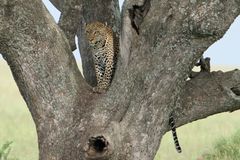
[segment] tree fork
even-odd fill
[[[225,111],[233,111],[240,108],[239,89],[240,74],[238,70],[224,73],[218,71],[207,74],[200,73],[196,78],[186,81],[195,63],[212,43],[221,38],[240,11],[240,0],[219,1],[211,0],[206,2],[198,1],[167,1],[151,0],[151,5],[141,24],[139,36],[132,27],[128,10],[137,4],[135,0],[125,0],[122,12],[122,21],[120,38],[121,42],[120,48],[121,62],[111,86],[107,93],[101,95],[93,94],[87,82],[92,85],[91,80],[93,71],[87,72],[89,68],[85,66],[85,80],[81,75],[78,69],[66,37],[47,12],[41,1],[21,0],[23,1],[12,0],[14,1],[3,1],[0,6],[0,20],[4,25],[0,25],[0,50],[10,66],[20,91],[32,115],[37,128],[40,156],[40,160],[51,160],[86,159],[86,152],[92,150],[93,155],[102,155],[109,146],[113,146],[112,153],[107,159],[112,160],[152,160],[159,146],[161,138],[169,129],[168,122],[169,114],[172,110],[176,110],[176,125],[180,126],[195,120],[204,118],[210,115]],[[95,6],[88,0],[82,4],[85,10],[81,10],[84,21],[78,24],[80,29],[78,33],[79,43],[84,45],[84,24],[96,20],[106,21],[118,34],[120,29],[119,11],[117,0],[103,0]],[[83,56],[83,63],[87,63],[90,58],[83,45],[79,45]],[[62,5],[56,0],[51,0],[57,4]],[[98,8],[104,16],[98,14]],[[105,13],[103,7],[107,8]]]

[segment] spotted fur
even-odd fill
[[[117,56],[119,48],[118,43],[118,39],[116,38],[115,37],[113,32],[111,28],[104,24],[100,22],[92,22],[94,23],[87,24],[86,27],[86,33],[89,44],[92,50],[95,65],[95,69],[97,81],[97,86],[94,90],[97,92],[106,91],[109,87],[113,78],[114,73],[117,60]]]

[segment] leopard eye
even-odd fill
[[[99,31],[94,31],[94,35],[96,36],[100,34]]]

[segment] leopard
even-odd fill
[[[97,86],[93,87],[93,91],[98,93],[102,93],[107,91],[110,86],[111,82],[112,82],[116,67],[117,60],[119,49],[119,41],[117,37],[114,35],[116,35],[110,27],[103,23],[98,21],[87,23],[86,27],[85,32],[86,30],[86,35],[92,54],[96,76],[97,82]]]

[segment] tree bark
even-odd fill
[[[240,0],[219,1],[215,0],[203,1],[147,0],[140,1],[128,0],[124,2],[120,24],[120,14],[117,0],[78,0],[65,1],[57,0],[50,1],[63,13],[58,26],[46,10],[41,1],[17,0],[8,1],[2,0],[0,7],[0,19],[1,23],[0,30],[0,51],[11,68],[13,75],[21,93],[33,117],[37,130],[40,155],[40,160],[96,159],[119,160],[153,160],[162,137],[169,129],[168,122],[169,114],[174,111],[177,127],[185,124],[217,113],[236,110],[240,108],[240,71],[236,70],[227,73],[219,72],[201,72],[193,78],[186,80],[189,76],[194,65],[210,45],[222,37],[240,11]],[[90,86],[94,86],[96,82],[92,59],[88,45],[86,41],[84,29],[86,24],[95,21],[106,22],[120,38],[120,53],[117,70],[110,88],[106,94],[93,94]],[[74,48],[73,38],[78,35],[85,80],[81,75],[71,52]]]

